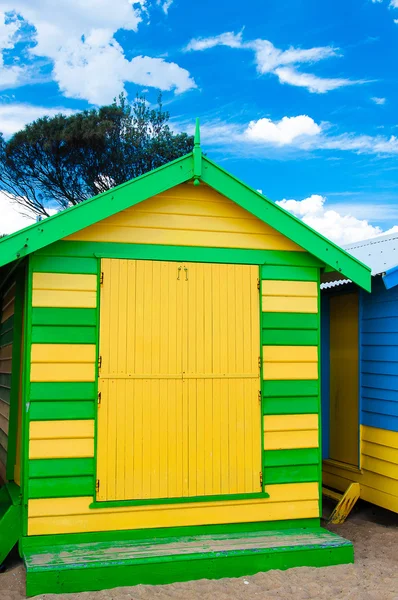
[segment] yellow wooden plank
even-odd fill
[[[30,380],[34,382],[89,382],[95,380],[95,364],[86,363],[82,364],[77,363],[72,365],[68,363],[33,363],[31,366],[31,375]]]
[[[300,363],[299,362],[295,363],[291,362],[287,363],[278,363],[275,362],[271,363],[264,363],[263,376],[263,380],[314,380],[318,379],[318,367],[317,363],[310,363],[306,362]]]
[[[276,280],[265,280],[262,285],[262,295],[266,297],[268,296],[285,297],[311,297],[316,298],[318,295],[318,286],[317,282]]]
[[[390,447],[362,440],[361,447],[362,455],[365,456],[377,458],[384,461],[392,463],[398,465],[398,448]]]
[[[391,448],[398,449],[398,432],[380,429],[362,425],[361,428],[361,436],[362,440],[370,442]]]
[[[342,467],[338,467],[334,465],[324,463],[323,468],[324,472],[339,477],[344,477],[344,479],[353,482],[357,482],[368,487],[380,492],[386,493],[396,497],[398,502],[398,479],[392,478],[386,475],[363,469],[362,472],[347,471]]]
[[[32,307],[59,307],[82,308],[95,308],[97,301],[97,294],[93,291],[78,291],[56,290],[34,290],[32,294]]]
[[[180,186],[181,192],[176,192],[176,188],[153,198],[69,236],[68,240],[117,242],[122,243],[161,244],[239,248],[247,248],[304,251],[300,247],[228,199],[219,195],[222,200],[215,200],[214,193],[206,185],[195,191],[196,196],[192,198],[192,191],[186,192],[187,185]],[[173,216],[168,219],[168,214]]]
[[[317,362],[318,358],[318,350],[317,346],[263,346],[263,362],[302,362]]]
[[[295,414],[293,415],[268,415],[264,416],[264,431],[293,431],[318,429],[318,414]]]
[[[34,459],[63,458],[94,457],[94,439],[75,439],[39,440],[31,440],[29,444],[29,458]]]
[[[32,344],[31,349],[31,363],[94,363],[96,359],[96,348],[95,344]]]
[[[189,526],[238,522],[274,521],[296,518],[315,518],[319,516],[318,492],[318,483],[303,483],[280,486],[267,486],[270,495],[268,499],[185,504],[132,507],[125,507],[110,509],[89,509],[92,497],[72,498],[40,499],[29,500],[28,509],[29,518],[28,527],[28,535],[37,535],[93,531],[107,531],[125,529],[139,529],[176,526]]]
[[[358,330],[359,324],[358,292],[345,294],[330,297],[330,427],[329,458],[355,466],[359,465],[359,356],[359,335]]]
[[[33,440],[55,439],[55,440],[79,438],[94,438],[94,420],[59,420],[57,421],[32,421],[30,424],[30,439]]]
[[[319,443],[318,438],[318,430],[302,430],[298,431],[289,431],[281,432],[283,431],[272,432],[264,431],[264,449],[267,450],[292,449],[305,448],[317,448]]]
[[[262,310],[265,312],[278,312],[311,313],[318,313],[318,303],[317,298],[305,297],[294,297],[262,296]]]
[[[39,273],[35,272],[33,275],[33,290],[44,290],[48,291],[52,290],[75,291],[96,291],[97,287],[97,275],[76,274],[54,273]]]
[[[398,481],[398,463],[394,463],[387,461],[374,457],[367,456],[362,457],[361,469],[369,471],[378,474],[383,475],[392,479]]]

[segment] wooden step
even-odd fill
[[[162,584],[204,578],[236,577],[274,569],[285,569],[297,566],[322,566],[353,562],[353,550],[351,542],[320,528],[276,531],[253,531],[237,533],[189,536],[169,538],[146,539],[117,542],[101,542],[47,546],[39,550],[25,551],[24,558],[27,571],[27,595],[34,595],[46,593],[75,592],[106,589],[121,586],[142,584]]]

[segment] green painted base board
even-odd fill
[[[41,551],[23,552],[27,573],[27,596],[49,593],[72,593],[146,584],[157,585],[205,578],[212,579],[250,575],[263,571],[303,566],[313,566],[320,567],[353,562],[354,556],[352,543],[319,527],[306,530],[299,529],[277,530],[268,532],[254,531],[227,534],[141,539],[122,545],[118,542],[97,543],[47,547]]]

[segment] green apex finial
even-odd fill
[[[195,132],[194,137],[194,146],[196,147],[200,147],[200,122],[199,118],[196,118]]]

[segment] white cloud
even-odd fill
[[[0,235],[12,233],[35,222],[35,216],[28,216],[21,214],[22,208],[17,204],[8,198],[5,193],[0,190],[0,209],[1,213],[0,230]]]
[[[173,0],[157,0],[157,5],[160,6],[163,11],[167,16],[168,12],[168,11],[173,2]]]
[[[245,47],[242,40],[242,31],[237,34],[231,32],[226,32],[216,36],[204,38],[196,38],[192,39],[186,47],[184,51],[200,51],[212,48],[220,45],[225,46],[232,48],[238,48]]]
[[[352,80],[344,78],[323,78],[307,73],[300,72],[297,67],[303,64],[311,64],[329,58],[340,56],[339,49],[332,46],[315,47],[306,49],[291,47],[286,50],[277,49],[269,40],[258,39],[246,42],[242,40],[242,31],[237,34],[233,32],[227,32],[213,37],[192,39],[186,47],[184,51],[203,51],[220,45],[254,51],[257,70],[260,74],[272,73],[276,75],[281,83],[302,87],[313,93],[322,93],[346,86],[367,83],[362,80]]]
[[[248,126],[245,132],[246,137],[250,140],[261,142],[267,142],[281,146],[288,145],[298,139],[309,136],[318,136],[321,132],[321,128],[313,119],[306,115],[300,115],[295,117],[283,117],[280,121],[274,122],[268,118],[263,118],[256,121],[251,121]]]
[[[371,99],[375,104],[380,105],[384,105],[386,101],[386,98],[380,97],[372,97]]]
[[[7,103],[3,104],[0,104],[0,131],[7,137],[20,130],[27,124],[43,116],[53,116],[60,113],[67,115],[73,114],[73,110],[60,107],[61,108],[50,108],[21,103]]]
[[[287,210],[302,220],[308,225],[336,243],[341,245],[375,237],[384,233],[393,233],[398,229],[397,225],[385,232],[380,227],[371,225],[367,220],[358,218],[349,213],[343,214],[337,210],[327,209],[327,199],[320,195],[314,194],[309,197],[299,201],[291,199],[284,199],[275,203]]]
[[[397,24],[398,24],[398,19],[394,19],[394,23]]]
[[[4,12],[0,11],[0,89],[5,89],[9,87],[13,87],[18,84],[24,73],[24,69],[16,65],[5,65],[4,60],[3,51],[8,49],[13,49],[17,40],[17,35],[20,25],[19,21],[15,18],[8,18]]]
[[[175,89],[178,93],[197,86],[188,71],[171,62],[161,59],[137,56],[131,60],[126,59],[122,46],[115,40],[114,35],[120,29],[136,31],[147,11],[147,1],[113,0],[59,0],[55,3],[50,0],[2,0],[6,10],[13,11],[35,28],[33,41],[36,42],[30,50],[31,57],[46,57],[53,65],[53,77],[64,94],[69,97],[85,99],[94,104],[103,104],[111,102],[113,98],[124,90],[124,82],[141,83],[144,78],[147,85],[165,90]],[[164,11],[168,10],[171,0],[167,0],[161,4]]]

